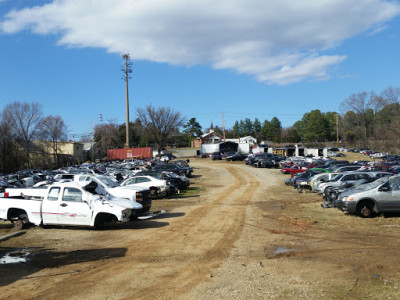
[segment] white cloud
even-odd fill
[[[360,0],[356,1],[338,0],[274,0],[190,0],[55,0],[48,4],[8,12],[0,24],[0,31],[11,34],[28,29],[37,34],[56,34],[60,36],[59,44],[74,47],[99,47],[113,53],[130,53],[135,59],[139,59],[181,65],[206,64],[218,69],[229,69],[252,76],[258,80],[270,84],[287,84],[311,78],[321,80],[329,78],[329,69],[346,59],[346,55],[328,55],[323,53],[327,50],[332,50],[345,40],[368,31],[376,33],[385,28],[385,24],[400,13],[400,6],[398,2],[379,0]]]

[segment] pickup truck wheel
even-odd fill
[[[97,230],[103,230],[104,228],[105,221],[103,216],[102,215],[98,215],[95,220],[94,227]]]
[[[18,220],[14,222],[14,228],[19,231],[20,230],[22,230],[24,225],[24,222],[22,220]]]
[[[18,216],[18,220],[13,221],[14,228],[17,230],[19,230],[23,229],[24,226],[29,223],[29,220],[26,214],[22,214]]]

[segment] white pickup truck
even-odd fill
[[[145,187],[137,186],[120,186],[117,182],[106,176],[102,175],[82,174],[77,174],[79,175],[74,175],[73,180],[82,186],[84,186],[92,182],[96,184],[96,194],[106,195],[108,194],[118,198],[124,198],[133,200],[141,204],[144,207],[136,212],[139,215],[146,213],[150,210],[152,204],[152,200],[150,197],[150,189]]]
[[[98,229],[102,228],[106,222],[128,222],[133,211],[142,209],[142,205],[133,200],[109,197],[93,194],[93,190],[83,187],[75,182],[65,182],[63,183],[55,183],[46,188],[5,189],[5,197],[0,198],[0,219],[16,222],[16,227],[21,226],[25,223],[30,223],[36,225],[54,225],[85,226],[94,227]],[[20,192],[19,196],[14,194]]]

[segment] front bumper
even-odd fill
[[[335,200],[335,206],[340,210],[344,212],[352,213],[356,213],[356,207],[357,203],[355,201],[351,201]]]
[[[150,190],[146,190],[139,193],[137,193],[137,195],[136,202],[140,203],[142,205],[142,209],[136,210],[131,214],[133,215],[142,214],[148,212],[150,209],[152,204],[152,200],[150,196]]]

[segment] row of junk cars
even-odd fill
[[[159,160],[128,160],[121,162],[110,162],[98,164],[92,163],[87,163],[77,166],[44,171],[40,170],[28,170],[22,171],[12,174],[0,174],[0,197],[4,197],[7,190],[29,188],[36,188],[40,189],[50,186],[55,183],[74,182],[83,185],[87,185],[91,182],[95,184],[97,193],[103,195],[109,194],[113,196],[120,197],[125,194],[126,189],[132,189],[140,191],[144,196],[137,201],[142,205],[141,214],[147,213],[151,207],[152,199],[157,199],[176,194],[186,189],[191,185],[189,177],[192,177],[193,168],[189,166],[189,160],[185,160],[163,161]]]
[[[381,159],[373,161],[367,160],[363,160],[350,162],[346,160],[337,160],[330,158],[317,158],[291,157],[279,162],[281,168],[281,172],[285,174],[290,174],[290,177],[283,182],[287,185],[292,186],[300,193],[313,192],[323,196],[323,203],[320,205],[324,208],[337,208],[344,212],[358,215],[362,217],[372,217],[382,213],[400,213],[400,157],[393,155],[387,155]]]
[[[283,174],[290,174],[289,178],[283,182],[287,185],[292,186],[300,193],[310,192],[317,193],[323,197],[322,208],[337,208],[344,212],[358,215],[362,217],[372,217],[382,213],[400,213],[400,156],[363,149],[340,149],[332,148],[326,157],[286,157],[275,154],[267,153],[250,154],[246,158],[242,155],[226,156],[226,160],[244,160],[247,165],[258,168],[279,168]],[[354,152],[366,155],[375,160],[362,160],[350,162],[346,160],[336,160],[335,157],[345,157],[344,152]]]

